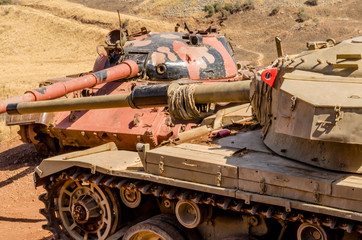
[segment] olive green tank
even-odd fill
[[[89,149],[47,158],[35,169],[34,178],[36,187],[43,185],[47,192],[39,197],[46,207],[40,211],[48,221],[43,227],[51,231],[56,239],[161,239],[166,240],[179,239],[244,240],[248,239],[307,240],[361,240],[362,228],[362,99],[362,74],[361,70],[362,38],[354,38],[336,44],[332,41],[308,43],[309,50],[295,56],[283,56],[280,45],[278,51],[280,56],[271,67],[262,71],[251,81],[206,85],[180,85],[176,84],[135,87],[130,94],[14,104],[7,105],[8,114],[25,114],[34,112],[126,107],[141,108],[146,107],[167,106],[173,120],[183,115],[189,115],[213,102],[233,102],[241,104],[221,110],[215,114],[204,119],[200,126],[184,132],[175,140],[164,142],[161,147],[151,149],[140,137],[136,152],[118,150],[115,144],[110,143]],[[188,136],[198,136],[194,140]]]

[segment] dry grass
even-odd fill
[[[6,116],[7,115],[4,114],[0,115],[0,143],[7,140],[7,139],[11,139],[17,136],[17,131],[19,130],[19,126],[6,126],[5,124]]]
[[[21,5],[27,6],[44,11],[62,18],[73,20],[80,22],[89,26],[99,26],[103,28],[108,29],[118,28],[118,17],[116,11],[120,7],[116,5],[112,12],[102,10],[98,10],[85,7],[80,4],[74,3],[64,0],[59,0],[55,1],[51,0],[18,0]],[[165,23],[158,21],[153,18],[147,18],[130,15],[122,13],[121,18],[122,22],[128,19],[133,23],[129,26],[129,31],[139,31],[141,27],[145,26],[145,27],[157,30],[158,31],[164,31],[173,30],[174,24]],[[98,6],[101,1],[100,1],[97,2]]]
[[[0,100],[22,94],[28,89],[36,88],[41,81],[51,78],[92,70],[94,61],[97,57],[96,46],[104,43],[105,35],[112,29],[118,26],[118,19],[117,14],[99,10],[90,9],[78,4],[72,3],[62,0],[55,1],[47,0],[18,0],[16,5],[0,5],[0,51],[1,55],[0,64]],[[162,23],[158,21],[125,15],[121,15],[122,20],[131,19],[130,31],[138,31],[143,26],[161,31],[172,30],[174,25]],[[7,128],[4,121],[0,120],[0,141],[15,135],[16,130]]]
[[[107,31],[98,27],[91,26],[87,26],[40,11],[21,6],[0,6],[0,32],[1,34],[0,41],[2,57],[0,60],[1,67],[0,84],[0,98],[2,99],[23,93],[26,89],[38,87],[39,82],[49,78],[61,76],[71,73],[86,71],[90,70],[96,56],[95,50],[95,46],[103,41],[104,35]]]

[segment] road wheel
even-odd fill
[[[145,221],[139,223],[130,228],[126,233],[123,238],[123,240],[187,240],[176,226],[176,223],[174,224],[170,222],[170,218],[168,217],[165,218],[163,215],[157,215]]]

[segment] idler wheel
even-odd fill
[[[93,183],[87,184],[83,184],[80,182],[69,179],[60,187],[59,194],[57,201],[59,217],[63,227],[72,238],[77,240],[84,239],[105,239],[115,232],[118,223],[119,209],[113,193],[109,189],[100,187]]]

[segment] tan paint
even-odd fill
[[[163,53],[158,52],[154,52],[152,55],[152,63],[155,67],[156,66],[160,64],[165,62],[166,60],[166,55]]]
[[[185,54],[190,57],[189,58],[188,62],[194,61],[192,62],[198,62],[200,68],[204,69],[207,67],[207,63],[204,61],[203,57],[205,57],[210,64],[211,62],[211,64],[215,62],[215,60],[214,56],[208,53],[208,48],[206,47],[181,47],[180,49],[180,53]]]
[[[173,53],[172,53],[168,47],[159,47],[157,50],[157,51],[167,54],[168,59],[171,61],[175,61],[177,60],[177,56]]]
[[[181,37],[179,36],[174,34],[168,33],[164,33],[166,34],[162,34],[160,37],[168,39],[178,39]]]
[[[343,41],[337,45],[319,49],[317,45],[321,42],[308,43],[309,46],[316,45],[312,50],[305,51],[291,59],[283,57],[274,62],[273,67],[278,67],[278,76],[272,88],[263,81],[254,78],[251,94],[253,98],[252,105],[258,120],[263,127],[265,145],[277,154],[318,167],[331,170],[362,174],[361,168],[362,158],[360,150],[362,146],[362,103],[361,99],[362,57],[360,38],[356,38]]]

